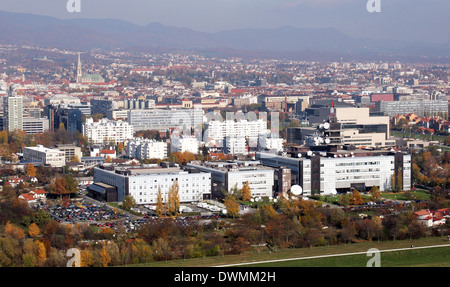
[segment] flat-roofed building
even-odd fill
[[[78,159],[76,160],[80,161],[82,156],[81,147],[69,144],[61,144],[56,146],[56,150],[57,149],[65,153],[65,161],[68,162],[72,161],[74,159]]]
[[[211,173],[213,185],[213,196],[218,198],[223,197],[222,191],[231,193],[234,188],[241,189],[248,180],[251,191],[252,198],[263,197],[267,197],[272,198],[274,194],[274,169],[263,166],[260,161],[235,161],[233,162],[212,162],[198,163],[192,162],[187,164],[187,166],[195,168],[205,172]]]
[[[65,153],[62,151],[56,149],[52,149],[41,146],[43,145],[39,145],[35,147],[24,147],[23,152],[23,158],[25,161],[36,162],[41,162],[45,165],[49,165],[53,167],[61,167],[65,166],[66,161],[65,160]]]
[[[256,152],[256,159],[261,161],[264,165],[275,168],[284,167],[291,169],[292,183],[302,186],[303,194],[307,196],[318,193],[323,194],[333,194],[337,192],[344,192],[349,191],[352,187],[367,190],[376,185],[380,191],[392,190],[395,186],[401,185],[402,190],[407,190],[411,188],[412,172],[411,174],[412,160],[411,155],[406,153],[386,150],[355,150],[313,151],[309,150],[308,152],[303,151],[299,152],[294,155],[282,155],[260,152]],[[391,182],[393,178],[395,182]]]
[[[166,199],[171,188],[174,183],[178,183],[179,189],[179,196],[180,202],[197,202],[205,199],[209,199],[211,194],[211,174],[207,172],[203,172],[196,169],[189,168],[171,167],[164,168],[156,167],[127,166],[125,167],[117,167],[110,169],[94,167],[94,184],[102,183],[116,188],[117,196],[117,201],[122,201],[126,195],[131,195],[135,200],[137,204],[157,204],[158,190],[161,190],[162,198]]]
[[[33,118],[29,117],[31,118],[23,118],[23,130],[28,134],[34,134],[43,133],[49,130],[49,119],[45,118]]]

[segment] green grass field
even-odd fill
[[[380,267],[450,267],[450,247],[438,247],[440,248],[420,249],[413,249],[405,251],[382,252],[380,256]],[[263,264],[247,265],[247,267],[365,267],[367,263],[371,258],[364,254],[360,255],[352,255],[315,259],[295,260],[291,261],[267,263]]]
[[[401,240],[381,242],[370,242],[309,248],[279,250],[278,252],[270,252],[266,249],[255,250],[238,255],[231,255],[168,261],[152,262],[147,264],[129,265],[131,267],[200,267],[217,266],[233,264],[250,263],[249,265],[241,265],[245,267],[327,267],[365,267],[370,257],[366,256],[365,252],[371,248],[378,248],[380,251],[385,250],[403,248],[410,248],[411,244],[416,247],[425,246],[450,244],[445,238],[435,237],[416,240]],[[381,252],[381,267],[411,267],[415,266],[430,267],[450,267],[450,246],[425,249],[414,249],[396,252]],[[346,253],[354,253],[356,252],[364,252],[364,254],[356,255],[339,256],[316,259],[308,259],[266,263],[262,264],[251,264],[251,262],[257,262],[271,260],[319,256]]]

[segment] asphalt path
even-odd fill
[[[357,255],[368,254],[369,250],[364,252],[360,252],[346,253],[337,254],[321,255],[316,256],[302,257],[282,259],[273,260],[259,261],[240,263],[223,265],[215,266],[213,267],[230,267],[248,265],[260,264],[291,261],[311,259],[324,258],[332,257],[347,256]],[[444,244],[442,245],[437,245],[425,246],[405,248],[379,250],[380,253],[391,252],[395,252],[409,250],[423,249],[443,247],[450,247],[450,244]]]

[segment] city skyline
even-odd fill
[[[100,0],[94,1],[81,1],[81,13],[69,13],[66,8],[66,1],[44,0],[37,2],[26,0],[17,1],[5,0],[0,5],[0,10],[6,11],[50,16],[63,19],[117,19],[143,26],[156,22],[164,25],[187,28],[198,31],[212,33],[222,31],[254,28],[271,29],[286,26],[291,26],[299,28],[335,28],[353,37],[376,39],[391,39],[408,41],[415,40],[422,42],[439,43],[449,43],[450,37],[446,30],[450,23],[446,13],[450,8],[450,2],[441,0],[424,1],[420,0],[407,0],[386,1],[380,0],[381,6],[381,13],[368,13],[366,6],[366,0],[350,0],[340,1],[328,0],[314,1],[294,0],[272,1],[268,0],[260,1],[252,0],[244,1],[210,1],[200,0],[182,1],[178,0],[164,1],[150,1],[134,0],[125,2]]]

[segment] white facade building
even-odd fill
[[[122,121],[113,121],[106,119],[102,119],[98,122],[94,122],[92,118],[88,118],[83,125],[83,135],[87,137],[89,141],[95,144],[100,144],[113,142],[115,144],[133,138],[133,127],[126,122]]]
[[[135,199],[137,204],[157,204],[158,190],[161,189],[162,198],[167,200],[167,196],[173,184],[178,182],[179,190],[179,196],[180,202],[197,202],[210,197],[211,191],[211,174],[206,172],[190,172],[177,167],[173,168],[134,168],[133,167],[116,169],[112,171],[99,168],[94,168],[94,183],[103,183],[117,188],[118,200],[122,201],[125,195],[130,195]]]
[[[3,97],[3,129],[9,131],[19,130],[23,130],[23,98],[20,96],[18,96],[13,86],[10,86],[8,93],[8,96]]]
[[[23,157],[25,161],[32,161],[41,162],[45,165],[50,165],[53,167],[61,167],[65,166],[66,161],[65,160],[65,152],[55,149],[51,149],[41,146],[43,145],[39,145],[35,147],[24,147],[23,152]]]
[[[171,152],[185,152],[185,151],[189,152],[193,154],[198,154],[199,152],[200,142],[197,138],[192,136],[191,137],[187,137],[181,136],[183,137],[177,137],[173,136],[172,138],[171,136],[171,144],[170,142],[171,148]]]
[[[291,169],[292,175],[292,184],[297,184],[301,186],[303,191],[303,195],[312,195],[312,193],[329,194],[335,194],[336,192],[347,191],[353,187],[359,187],[370,188],[374,186],[378,187],[381,192],[393,189],[394,184],[392,180],[395,171],[402,171],[402,189],[407,190],[411,189],[411,155],[385,151],[373,151],[369,152],[361,151],[339,151],[337,152],[326,152],[292,157],[260,152],[256,153],[256,159],[261,161],[264,165],[272,167],[278,167],[285,166]]]
[[[246,154],[248,153],[246,147],[246,141],[245,137],[239,137],[227,136],[224,140],[224,152],[227,154],[239,155]]]
[[[178,128],[181,130],[189,130],[192,128],[201,128],[203,121],[203,117],[204,111],[201,109],[146,109],[142,110],[128,110],[128,123],[133,126],[135,131],[142,130],[167,130],[171,128]]]
[[[216,196],[221,196],[222,190],[230,193],[234,187],[240,190],[248,180],[252,198],[263,197],[267,197],[271,198],[273,196],[274,178],[274,169],[263,166],[259,161],[236,161],[234,162],[206,162],[202,164],[192,163],[188,163],[187,166],[195,168],[205,172],[211,173],[213,182],[213,188]]]
[[[275,150],[278,152],[282,152],[283,150],[283,146],[284,140],[283,138],[279,138],[264,136],[260,136],[258,139],[258,146],[259,150]]]
[[[149,139],[140,139],[134,138],[136,139],[128,140],[127,147],[126,151],[129,158],[135,158],[139,160],[146,159],[164,159],[167,155],[167,145],[165,142],[161,142]]]

